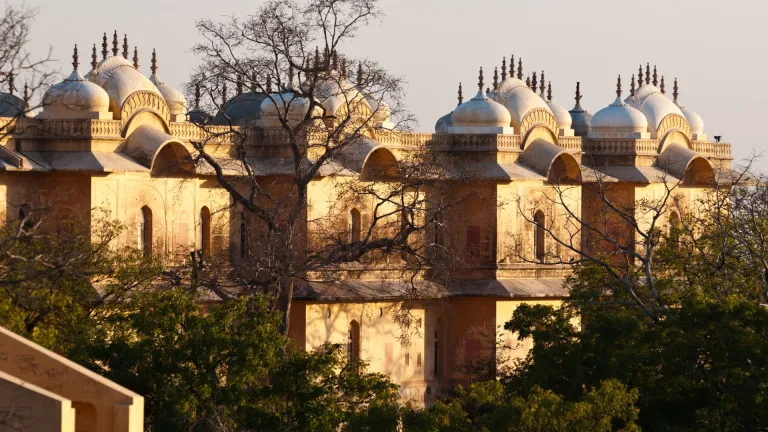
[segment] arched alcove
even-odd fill
[[[362,180],[385,180],[393,178],[397,176],[399,169],[398,163],[396,157],[389,149],[383,148],[378,148],[367,156],[363,164],[361,175]]]
[[[581,177],[581,171],[580,166],[573,155],[563,152],[556,157],[552,162],[549,168],[547,175],[548,181],[556,184],[578,182]]]
[[[195,167],[190,153],[181,143],[175,142],[169,142],[162,146],[155,156],[152,163],[151,172],[152,176],[161,176],[165,177],[180,176],[187,176],[195,174]]]
[[[204,255],[210,254],[211,250],[211,212],[207,206],[203,206],[200,211],[200,248]]]
[[[353,243],[361,241],[361,212],[356,208],[352,208],[349,213],[349,242]]]
[[[138,226],[138,236],[139,240],[138,244],[145,257],[152,256],[153,233],[152,212],[148,206],[142,206],[140,214],[140,220]]]
[[[542,210],[538,210],[534,215],[535,230],[534,237],[534,247],[536,260],[543,262],[546,256],[545,239],[545,230],[546,218],[544,213]]]

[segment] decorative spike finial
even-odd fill
[[[648,62],[646,66],[645,77],[645,82],[646,84],[650,84],[650,67]]]
[[[661,77],[660,86],[660,90],[662,94],[666,94],[665,86],[665,82],[663,74]]]
[[[292,65],[290,65],[289,64],[287,89],[289,90],[293,90],[293,89],[294,70]]]
[[[577,105],[579,105],[582,98],[582,96],[580,90],[580,82],[577,82],[576,88],[576,92],[575,99]]]
[[[679,90],[678,85],[677,78],[675,78],[673,88],[673,94],[674,102],[677,103],[679,94]]]
[[[658,82],[658,77],[657,70],[656,66],[654,66],[653,75],[653,85],[656,86],[657,86]]]
[[[493,86],[494,91],[498,90],[499,84],[498,78],[499,78],[498,72],[498,68],[495,67],[494,69]]]
[[[501,80],[503,81],[505,80],[507,76],[507,72],[506,57],[503,57],[502,61],[501,72]]]
[[[29,109],[29,103],[30,97],[28,84],[29,83],[25,82],[23,93],[23,100],[25,104],[25,109]]]
[[[324,49],[323,54],[323,65],[324,69],[327,69],[329,64],[330,64],[330,53],[328,48],[327,45]]]
[[[523,72],[522,62],[522,58],[519,58],[518,63],[517,75],[518,79],[522,80]]]
[[[540,81],[540,85],[539,87],[540,93],[543,97],[545,90],[545,75],[544,71],[541,72]]]
[[[526,85],[529,89],[531,86],[531,82],[530,75],[529,75],[527,76],[526,77]]]
[[[10,72],[8,75],[9,92],[11,95],[14,94],[15,89],[14,82],[14,76],[13,72]]]
[[[535,93],[537,89],[538,82],[537,79],[537,75],[536,71],[533,71],[532,74],[531,84],[531,88],[534,92]]]
[[[362,87],[363,83],[363,69],[362,60],[358,62],[357,74],[356,79],[358,87]]]
[[[548,82],[547,91],[547,98],[550,103],[552,100],[552,89],[551,82],[552,81]]]
[[[225,81],[222,86],[221,96],[222,98],[222,107],[227,101],[227,86],[226,81]]]
[[[201,96],[201,92],[200,85],[201,84],[197,83],[195,85],[195,107],[199,109],[200,102]]]
[[[460,81],[458,89],[458,105],[461,105],[463,102],[463,93],[462,84]]]
[[[243,82],[242,75],[238,74],[237,76],[236,83],[236,94],[239,95],[243,93]]]
[[[269,75],[267,75],[266,80],[266,84],[265,88],[267,93],[272,93],[272,83],[271,76]]]
[[[75,44],[74,47],[73,54],[72,59],[73,57],[72,67],[73,65],[73,70],[77,70],[79,65],[79,58],[77,44]]]
[[[343,78],[347,78],[348,76],[347,64],[347,60],[346,58],[342,58],[340,62],[340,66],[341,70],[340,73]]]
[[[482,90],[484,82],[483,70],[482,67],[480,67],[478,79],[479,79],[478,84],[479,91],[482,92]]]
[[[486,94],[490,93],[490,88],[488,87],[487,86],[485,92]]]
[[[617,81],[616,93],[618,98],[620,98],[622,93],[621,84],[621,78],[619,74]]]
[[[642,65],[640,65],[638,70],[638,74],[637,83],[638,88],[642,87],[643,83],[643,70]]]
[[[158,68],[157,63],[157,58],[156,51],[157,50],[153,49],[151,61],[151,65],[150,69],[152,73],[152,76],[156,74]]]
[[[115,29],[113,36],[113,46],[112,50],[113,56],[117,56],[119,50],[118,43],[119,45],[118,39],[118,35],[116,30]]]
[[[123,44],[122,49],[123,47],[123,56],[127,61],[129,54],[129,47],[128,43],[127,34],[125,34],[124,37]]]
[[[331,65],[332,70],[337,71],[338,71],[339,67],[339,62],[338,55],[337,51],[334,50],[332,54]]]
[[[103,59],[106,59],[108,52],[108,41],[106,31],[103,36],[102,49],[102,55]]]
[[[636,90],[635,85],[635,76],[633,73],[632,78],[630,84],[630,94],[633,98],[635,95]]]
[[[98,60],[96,43],[93,46],[91,58],[92,59],[91,64],[93,70],[95,70],[98,65]]]
[[[139,62],[138,48],[136,47],[134,48],[133,61],[133,65],[135,69],[139,70],[140,67]]]

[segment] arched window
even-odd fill
[[[141,217],[138,228],[139,242],[139,247],[145,256],[150,256],[152,253],[152,245],[153,241],[152,237],[153,233],[152,229],[152,213],[148,206],[141,207]]]
[[[248,244],[247,215],[243,210],[240,214],[240,258],[246,258],[248,251]]]
[[[350,361],[355,361],[360,359],[360,328],[359,323],[355,320],[350,322],[348,333],[348,355]]]
[[[440,337],[442,330],[443,325],[442,323],[442,319],[438,318],[436,321],[434,333],[433,356],[433,361],[434,377],[438,378],[442,377],[443,369],[442,363],[443,361],[442,349]]]
[[[359,210],[353,207],[349,214],[349,220],[350,242],[352,243],[361,241],[361,214]]]
[[[669,223],[668,225],[670,242],[676,247],[679,242],[679,239],[681,227],[680,217],[676,211],[672,211],[669,216]]]
[[[540,210],[535,213],[534,217],[535,229],[535,253],[536,257],[539,261],[543,261],[546,255],[545,244],[545,214]]]
[[[211,216],[210,211],[205,205],[200,211],[201,241],[201,249],[204,255],[209,254],[211,249]]]

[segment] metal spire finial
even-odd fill
[[[91,65],[93,70],[95,70],[98,65],[98,60],[96,43],[93,46],[91,59],[92,57]]]
[[[656,66],[654,66],[653,75],[653,85],[656,86],[657,86],[658,82],[658,77],[657,70]]]
[[[347,64],[347,60],[346,58],[342,58],[340,62],[340,73],[343,78],[347,78],[348,76]]]
[[[577,105],[579,105],[582,98],[582,96],[580,90],[580,82],[577,82],[576,88],[576,92],[575,99]]]
[[[650,67],[648,62],[646,66],[645,77],[645,82],[646,84],[650,84]]]
[[[665,86],[665,82],[663,74],[661,77],[660,86],[660,90],[662,94],[666,94]]]
[[[226,81],[225,81],[222,86],[222,95],[221,93],[222,99],[222,105],[226,104],[227,100],[227,86]]]
[[[630,94],[633,98],[635,95],[635,90],[636,92],[635,85],[635,76],[633,73],[632,78],[630,84]]]
[[[533,71],[532,74],[531,84],[531,88],[534,92],[535,93],[537,89],[538,82],[537,79],[537,75],[536,71]]]
[[[140,67],[139,62],[138,48],[136,46],[134,49],[133,61],[133,65],[135,69],[139,70]]]
[[[293,89],[294,70],[292,65],[289,65],[288,76],[288,81],[286,89],[289,90],[293,90]]]
[[[150,70],[151,68],[152,75],[155,75],[158,68],[157,63],[157,58],[156,51],[157,50],[153,49]]]
[[[73,65],[73,70],[77,70],[79,65],[79,58],[77,44],[75,44],[74,47],[73,54],[72,59],[73,57],[72,67]]]
[[[547,91],[547,98],[550,103],[552,100],[552,89],[551,82],[552,81],[548,82]]]
[[[28,84],[29,83],[25,82],[23,93],[23,100],[25,104],[25,109],[29,109],[29,103],[30,97]]]
[[[243,82],[242,75],[238,74],[237,76],[236,83],[236,94],[239,95],[243,93]]]
[[[129,47],[128,43],[127,34],[125,34],[124,37],[123,44],[122,49],[123,47],[123,56],[127,61],[129,54]]]
[[[15,90],[14,81],[14,76],[13,72],[10,72],[8,75],[9,92],[11,95],[13,94]]]
[[[463,93],[462,84],[460,81],[458,89],[458,104],[456,105],[461,105],[463,102]]]
[[[266,84],[265,88],[267,93],[272,93],[272,85],[271,76],[269,75],[267,75],[266,80]]]
[[[531,82],[530,75],[529,75],[527,76],[526,77],[526,85],[529,89],[531,86]]]
[[[519,58],[518,61],[518,68],[517,70],[518,74],[517,78],[521,80],[522,80],[523,72],[522,62],[522,58]]]
[[[362,60],[358,62],[357,74],[356,79],[358,87],[362,87],[363,81],[363,69]]]
[[[332,70],[337,71],[338,71],[339,65],[338,53],[334,50],[332,54],[331,65]]]
[[[503,57],[502,61],[501,72],[501,80],[503,81],[505,80],[507,76],[507,72],[506,57]]]
[[[479,79],[478,84],[479,91],[482,92],[484,81],[483,71],[482,67],[480,67],[478,79]]]
[[[200,85],[201,84],[197,83],[195,85],[195,107],[199,109],[200,102],[201,96],[201,92]]]
[[[323,56],[323,68],[326,69],[327,69],[330,61],[330,53],[328,47],[326,47],[328,46],[324,47]]]
[[[617,81],[616,93],[618,98],[621,98],[622,91],[621,86],[621,78],[619,74]]]
[[[673,94],[674,102],[677,103],[679,94],[679,90],[678,85],[677,78],[675,78],[673,88]]]
[[[499,78],[498,72],[498,68],[495,67],[494,69],[493,86],[494,91],[498,90],[499,84],[498,78]]]
[[[638,79],[637,77],[638,88],[642,87],[643,83],[643,72],[642,65],[640,65],[638,71]]]
[[[112,50],[113,56],[117,56],[119,49],[118,45],[119,45],[118,39],[118,35],[116,30],[115,29],[113,36],[113,46]]]
[[[108,52],[108,41],[106,31],[103,36],[102,49],[102,55],[103,59],[106,59]]]
[[[540,78],[540,85],[539,87],[540,93],[543,97],[545,90],[545,74],[543,70],[542,70]]]

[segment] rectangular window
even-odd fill
[[[472,257],[479,257],[481,249],[481,227],[474,225],[470,225],[466,227],[466,249],[468,254]]]
[[[417,367],[421,367],[422,363],[422,357],[421,353],[417,353]]]
[[[405,353],[405,366],[409,366],[410,361],[409,360],[409,353]]]

